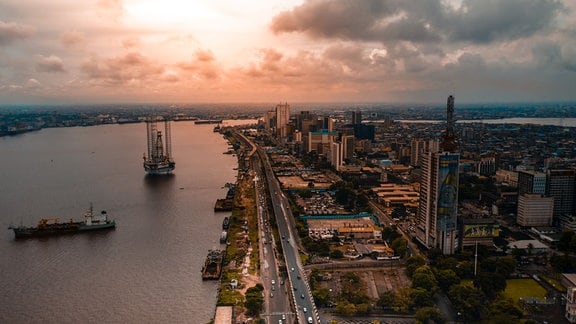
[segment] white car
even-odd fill
[[[305,306],[303,309],[304,314],[305,313],[307,312],[307,308]]]

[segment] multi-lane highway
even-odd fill
[[[275,176],[267,156],[265,152],[240,133],[237,133],[244,142],[251,147],[251,151],[247,154],[250,159],[255,175],[255,181],[260,243],[261,275],[266,294],[265,311],[264,315],[268,323],[293,323],[295,316],[298,323],[320,323],[318,313],[309,287],[307,278],[301,263],[298,247],[300,243],[298,234],[295,230],[295,224],[288,200],[282,191],[280,185]],[[288,278],[284,279],[278,272],[278,265],[274,248],[276,244],[266,213],[268,209],[268,201],[272,207],[280,239]],[[271,196],[264,195],[266,185]]]
[[[295,232],[294,222],[288,200],[282,191],[278,182],[274,175],[266,154],[262,150],[258,150],[262,163],[270,195],[271,202],[276,219],[277,226],[281,241],[288,277],[288,282],[291,288],[291,295],[299,323],[319,323],[318,314],[308,284],[307,278],[300,261],[298,245],[299,241],[298,233]]]

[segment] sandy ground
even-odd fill
[[[340,293],[340,285],[339,283],[342,275],[347,272],[355,272],[361,278],[367,294],[370,298],[378,299],[380,295],[386,291],[391,290],[395,291],[401,288],[409,287],[412,284],[406,275],[404,268],[376,268],[360,269],[357,268],[349,270],[345,269],[340,269],[336,271],[327,271],[331,274],[332,279],[319,282],[322,288],[332,289],[332,293],[336,295],[336,294]]]

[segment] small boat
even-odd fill
[[[220,242],[221,244],[225,244],[227,242],[227,238],[228,234],[227,231],[222,231],[220,238]]]
[[[224,250],[210,250],[206,258],[204,266],[202,268],[202,280],[216,280],[220,278],[222,270],[222,265],[224,258]]]

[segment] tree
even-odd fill
[[[248,310],[248,314],[254,316],[258,315],[262,307],[264,299],[262,295],[263,287],[260,283],[255,286],[247,289],[245,297],[246,297],[245,306]]]
[[[328,304],[330,300],[330,291],[326,288],[318,288],[320,289],[315,289],[312,293],[316,303],[319,307],[322,307]]]
[[[377,306],[384,308],[392,307],[394,304],[396,296],[395,297],[395,292],[391,290],[387,290],[380,295],[379,298],[376,303]]]
[[[445,323],[445,321],[442,317],[439,309],[435,307],[425,307],[418,310],[415,315],[416,323],[428,323],[432,322],[433,323],[440,324]]]
[[[434,305],[434,302],[433,297],[431,292],[422,288],[415,288],[417,289],[412,289],[410,296],[412,300],[412,308],[419,309],[423,307],[430,307]]]
[[[312,191],[308,189],[306,189],[299,192],[300,197],[305,198],[311,198],[313,195]]]
[[[356,306],[353,304],[346,301],[342,301],[336,306],[335,311],[337,314],[350,317],[355,315],[356,313]]]
[[[334,250],[330,252],[330,258],[335,259],[342,259],[344,255],[342,251],[338,250]]]
[[[420,267],[426,264],[426,260],[422,257],[419,255],[414,255],[406,260],[406,272],[409,277],[412,277],[413,273]]]
[[[438,288],[438,283],[430,267],[425,265],[417,269],[412,276],[412,288],[416,289],[418,288],[422,288],[427,291],[433,294],[437,292]]]
[[[485,299],[483,293],[479,289],[465,285],[459,284],[452,286],[449,291],[449,297],[455,309],[460,315],[462,320],[469,321],[474,321],[479,319],[484,309],[484,301]]]
[[[499,297],[492,302],[488,308],[484,317],[488,321],[492,323],[512,323],[519,322],[517,321],[524,316],[522,310],[515,305],[512,299],[509,298]]]
[[[563,256],[553,255],[550,259],[550,263],[552,266],[555,272],[559,273],[566,272],[564,273],[569,273],[576,272],[576,258],[569,257],[567,254],[561,255]]]
[[[441,289],[446,292],[449,291],[450,287],[453,285],[458,284],[460,283],[460,279],[454,271],[450,269],[445,269],[447,270],[438,270],[435,272],[435,276]]]
[[[570,252],[575,253],[576,251],[576,234],[574,231],[570,230],[565,230],[562,234],[559,240],[558,245],[558,249],[562,251]]]
[[[504,291],[506,287],[506,280],[504,276],[498,273],[479,272],[473,282],[475,287],[479,288],[485,295],[488,299],[493,300],[499,293]]]
[[[391,247],[394,251],[394,254],[403,258],[407,250],[407,242],[404,238],[400,237],[391,242]]]
[[[474,276],[474,262],[470,261],[463,261],[461,262],[460,262],[455,270],[456,274],[462,279],[472,279]]]

